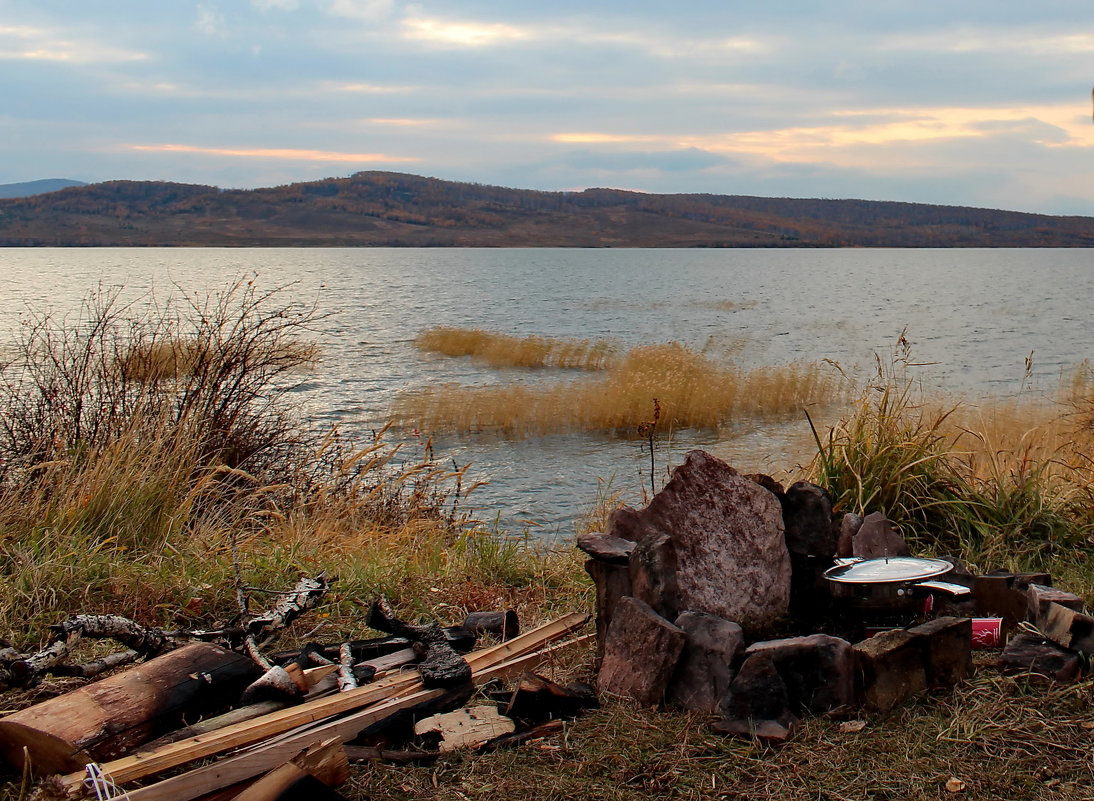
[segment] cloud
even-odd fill
[[[115,63],[148,60],[148,53],[119,48],[97,41],[69,38],[55,31],[26,26],[0,26],[0,59],[15,60],[68,62],[74,64]]]
[[[668,172],[690,172],[726,164],[729,160],[724,156],[695,148],[661,151],[639,151],[609,152],[584,150],[572,152],[561,159],[562,163],[572,167],[584,170],[618,172],[646,171],[650,170]]]
[[[299,5],[298,0],[250,0],[251,5],[262,12],[273,10],[291,11],[297,9]]]
[[[325,12],[333,16],[373,22],[381,20],[390,16],[394,8],[394,0],[330,0],[324,7]]]
[[[414,157],[404,157],[375,153],[354,153],[301,149],[251,148],[224,148],[206,147],[178,144],[161,144],[159,145],[130,145],[128,149],[135,151],[165,153],[190,153],[234,157],[300,161],[339,162],[406,163],[415,162],[421,160]]]
[[[225,17],[221,12],[205,4],[199,4],[196,10],[197,18],[194,25],[198,31],[207,36],[223,38],[227,34]]]
[[[492,45],[500,42],[509,43],[535,38],[531,30],[501,23],[473,22],[452,22],[435,18],[419,17],[410,17],[403,20],[402,24],[405,38],[429,43],[449,46],[474,48]]]

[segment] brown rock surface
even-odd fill
[[[663,701],[666,689],[686,640],[685,632],[660,616],[644,602],[628,596],[620,599],[614,611],[612,622],[609,628],[598,676],[598,686],[601,691],[632,698],[645,705],[658,705]]]
[[[773,494],[739,475],[729,465],[702,451],[691,451],[663,490],[642,511],[622,511],[613,517],[611,535],[639,541],[631,559],[633,592],[665,616],[674,619],[683,610],[701,611],[738,622],[746,630],[764,629],[787,612],[790,584],[790,562],[785,540],[781,507]]]
[[[686,633],[687,639],[669,688],[668,701],[686,709],[709,712],[716,711],[724,696],[734,675],[732,665],[744,647],[744,635],[740,625],[709,614],[688,611],[680,615],[674,623]]]
[[[854,704],[853,662],[850,642],[824,633],[805,636],[759,642],[745,649],[749,659],[756,654],[762,654],[771,660],[787,687],[792,710],[804,709],[819,715]]]
[[[874,512],[865,517],[853,538],[853,556],[869,559],[890,556],[908,556],[910,552],[903,538],[893,530],[891,523],[885,516],[878,512]]]
[[[861,683],[861,697],[868,708],[882,712],[887,712],[913,695],[924,691],[927,685],[923,651],[924,639],[904,629],[894,629],[876,635],[854,645],[856,671]]]

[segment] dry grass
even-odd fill
[[[427,430],[454,430],[462,432],[491,432],[513,437],[552,433],[610,431],[635,434],[637,426],[649,417],[654,398],[660,404],[662,429],[698,428],[715,429],[745,418],[771,418],[800,412],[803,407],[837,401],[845,389],[841,377],[820,364],[795,364],[749,370],[724,365],[703,354],[676,343],[633,348],[599,376],[530,385],[512,384],[484,387],[449,385],[408,394],[398,400],[394,411],[401,423]]]
[[[469,356],[492,367],[557,368],[591,370],[603,370],[610,366],[617,354],[617,347],[609,341],[547,338],[538,336],[516,337],[475,328],[462,328],[441,326],[424,330],[414,340],[415,346],[421,350],[438,353],[452,357]]]
[[[380,801],[467,799],[510,801],[581,798],[596,801],[637,801],[641,799],[738,799],[750,801],[843,801],[847,799],[888,799],[892,801],[955,798],[983,801],[1006,799],[1092,799],[1094,770],[1090,744],[1094,682],[1047,688],[1023,678],[1003,678],[984,666],[976,677],[950,692],[931,695],[884,716],[869,716],[864,731],[841,734],[838,721],[809,717],[794,740],[782,748],[772,749],[711,733],[705,716],[638,708],[622,700],[607,698],[605,708],[568,724],[564,734],[514,750],[482,755],[454,755],[426,768],[377,764],[360,766],[345,791],[350,797]],[[944,788],[950,777],[965,782],[962,792],[953,795]]]

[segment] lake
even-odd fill
[[[675,341],[697,348],[733,350],[735,361],[746,367],[828,359],[865,375],[877,354],[885,361],[905,328],[925,386],[974,397],[1007,397],[1022,390],[1052,392],[1060,378],[1091,355],[1094,321],[1087,304],[1094,295],[1094,251],[1075,249],[607,250],[531,249],[0,249],[0,329],[6,337],[28,307],[65,314],[97,285],[122,286],[125,298],[167,293],[177,286],[191,293],[220,289],[241,277],[254,278],[262,290],[284,285],[291,296],[330,313],[317,333],[324,359],[297,389],[302,406],[317,425],[339,424],[346,432],[365,432],[383,425],[399,392],[447,382],[482,385],[547,380],[543,370],[485,368],[474,362],[418,352],[411,340],[424,328],[439,325],[485,328],[517,336],[608,338],[627,346]],[[518,441],[439,435],[433,439],[437,456],[471,466],[470,477],[490,482],[471,496],[478,515],[516,530],[528,526],[547,535],[569,536],[575,519],[604,491],[638,499],[649,457],[639,441],[602,436],[560,435]],[[809,432],[804,418],[776,424],[741,421],[722,432],[679,434],[658,458],[677,460],[690,447],[704,447],[744,469],[776,471],[809,459]],[[1024,367],[1031,352],[1033,369],[1027,382]]]

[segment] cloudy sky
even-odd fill
[[[80,180],[163,179],[237,187],[272,185],[378,169],[527,188],[564,189],[606,186],[648,191],[860,198],[971,205],[1054,213],[1094,214],[1094,125],[1091,121],[1091,88],[1094,83],[1094,2],[1090,0],[768,0],[554,0],[540,3],[484,0],[0,0],[0,183],[61,176]]]

